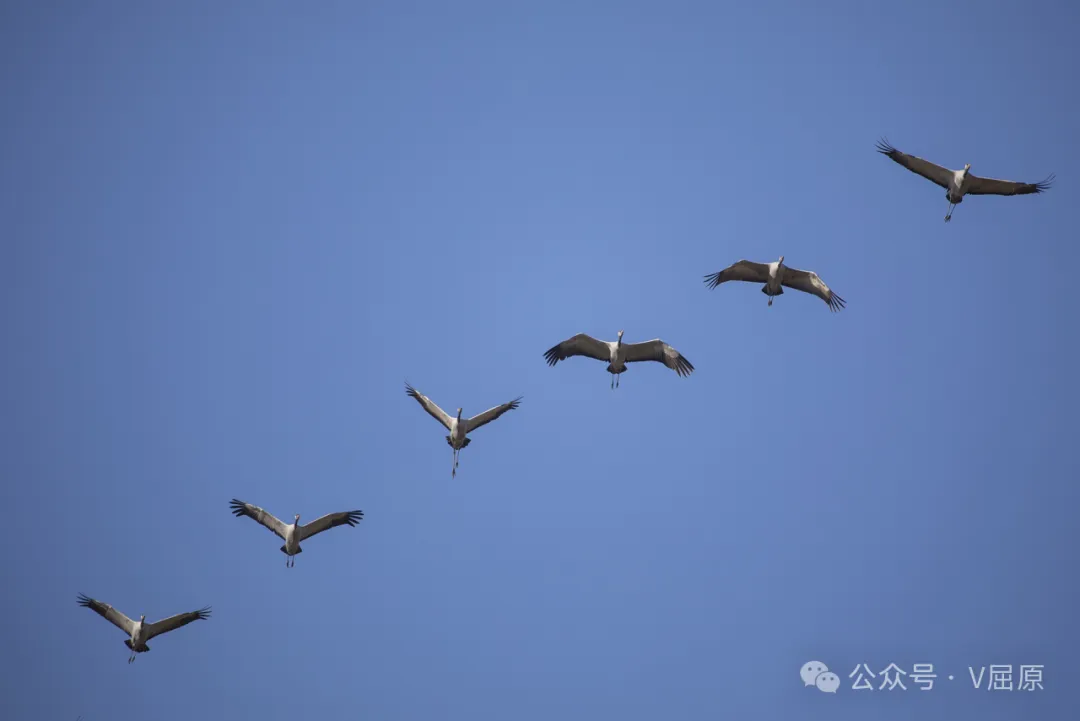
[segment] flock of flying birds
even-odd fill
[[[662,363],[682,377],[691,375],[695,367],[676,349],[659,339],[636,343],[623,343],[623,333],[620,329],[614,342],[598,340],[584,333],[578,334],[548,349],[543,355],[550,366],[574,356],[589,357],[608,364],[605,370],[612,375],[611,387],[617,389],[620,375],[626,371],[628,363],[651,361]],[[977,177],[970,173],[970,163],[961,170],[950,170],[897,150],[882,139],[877,150],[909,170],[926,178],[945,189],[949,207],[945,222],[950,221],[954,209],[966,195],[1022,195],[1040,193],[1050,188],[1054,175],[1039,183],[1025,183]],[[845,307],[845,301],[831,290],[814,272],[784,266],[784,255],[775,262],[763,263],[741,260],[721,271],[705,276],[705,283],[710,290],[730,280],[764,284],[761,289],[771,307],[775,297],[783,294],[785,287],[815,295],[823,300],[833,313]],[[286,524],[262,508],[233,498],[229,506],[235,516],[251,518],[283,539],[280,549],[286,556],[286,567],[292,567],[298,554],[302,553],[301,542],[329,529],[344,525],[355,526],[363,517],[363,511],[357,510],[327,514],[306,525],[299,525],[300,516],[295,514],[293,524]],[[137,654],[151,650],[147,642],[155,637],[210,616],[210,607],[178,615],[147,624],[144,615],[136,622],[109,605],[81,594],[77,598],[80,606],[88,607],[121,629],[129,637],[124,642],[131,652],[127,663],[133,662]],[[452,417],[406,382],[406,393],[448,430],[446,440],[453,450],[452,478],[456,476],[460,451],[472,442],[467,435],[519,406],[521,397],[469,418],[462,418],[462,408]]]

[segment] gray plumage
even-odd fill
[[[846,302],[826,285],[816,273],[789,267],[783,264],[784,255],[777,261],[770,263],[760,263],[747,260],[741,260],[721,271],[704,276],[704,281],[708,288],[713,289],[723,283],[730,281],[744,281],[764,284],[761,291],[769,297],[768,305],[771,306],[775,297],[783,294],[783,288],[787,287],[817,296],[825,302],[831,311],[837,312],[845,307]]]
[[[178,614],[152,623],[145,623],[145,615],[141,616],[139,621],[134,621],[121,612],[107,604],[79,593],[77,605],[89,608],[123,631],[129,637],[124,643],[132,652],[127,663],[132,663],[137,654],[149,651],[148,640],[181,627],[195,621],[209,618],[211,610],[209,606],[196,611]]]
[[[885,138],[877,143],[877,150],[905,168],[927,179],[946,190],[946,197],[949,203],[949,210],[945,218],[946,223],[950,220],[954,207],[961,203],[965,195],[996,195],[1007,196],[1036,194],[1049,190],[1055,178],[1052,174],[1042,181],[1035,183],[1020,182],[979,177],[970,173],[971,164],[966,164],[962,170],[950,170],[918,157],[901,152],[890,145]]]
[[[618,387],[620,375],[626,371],[628,363],[651,361],[658,362],[673,370],[681,377],[688,377],[694,370],[694,366],[678,351],[659,338],[639,343],[622,343],[623,331],[619,330],[617,342],[610,342],[598,340],[584,333],[580,333],[552,347],[545,352],[544,356],[549,366],[555,366],[557,362],[576,356],[582,356],[592,358],[608,364],[606,370],[612,374],[612,388]]]

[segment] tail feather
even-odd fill
[[[287,554],[288,553],[285,545],[280,546],[280,551]],[[298,547],[295,555],[300,555],[298,554],[302,553],[302,548]]]
[[[471,438],[466,437],[462,445],[462,449],[466,447],[471,443]],[[445,437],[448,444],[453,447],[451,436],[449,434]]]
[[[134,650],[130,639],[125,639],[124,643],[130,650]],[[144,644],[144,645],[140,652],[145,652],[150,650],[149,646]]]
[[[772,296],[776,296],[783,295],[784,291],[782,286],[777,289],[777,291],[770,293],[768,286],[762,286],[762,292],[767,295]]]

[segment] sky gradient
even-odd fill
[[[401,721],[824,719],[831,721],[1072,721],[1079,663],[1076,429],[1075,180],[1079,164],[1076,4],[980,2],[670,3],[618,2],[192,2],[6,2],[0,5],[0,149],[1,495],[8,539],[0,574],[8,668],[0,678],[0,718],[102,721],[326,718]],[[579,331],[612,341],[621,329],[628,343],[662,337],[697,366],[688,380],[657,364],[633,365],[613,393],[602,363],[576,357],[549,369],[542,352]],[[907,153],[993,178],[1058,181],[1042,196],[967,198],[946,226],[944,191],[874,152],[881,135]],[[790,266],[816,271],[848,304],[838,315],[816,298],[790,290],[770,308],[756,284],[706,289],[701,278],[743,258],[768,262],[783,254]],[[364,521],[311,539],[291,570],[269,532],[228,512],[234,496],[287,519],[361,508]],[[80,592],[151,620],[211,604],[214,616],[154,640],[130,667],[122,633],[75,601]],[[523,394],[522,406],[476,432],[453,481],[445,431],[403,392],[406,380],[446,409],[472,415]],[[932,691],[853,691],[848,674],[858,665],[933,663],[941,678]],[[1045,664],[1043,692],[972,690],[967,667]],[[835,697],[802,686],[798,669],[810,659],[827,663],[845,682]]]

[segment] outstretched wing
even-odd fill
[[[878,151],[913,172],[933,182],[943,188],[948,189],[955,176],[954,172],[918,157],[901,152],[890,145],[887,140],[883,139],[876,144]]]
[[[975,195],[998,195],[1007,196],[1040,193],[1050,188],[1055,178],[1052,174],[1042,181],[1037,183],[1025,183],[979,177],[968,173],[968,185],[964,194]]]
[[[769,270],[768,265],[747,260],[740,260],[722,271],[705,276],[705,283],[709,289],[713,289],[725,282],[731,281],[766,282],[769,276]]]
[[[573,356],[584,356],[607,362],[611,359],[610,344],[596,339],[584,333],[580,333],[547,350],[544,355],[549,366],[554,366],[557,362]]]
[[[432,401],[422,394],[417,391],[406,382],[406,394],[411,397],[416,399],[427,412],[449,430],[451,429],[452,418],[447,414]]]
[[[83,594],[78,594],[78,605],[89,608],[110,622],[130,636],[134,630],[134,621],[108,604],[104,603],[88,597]]]
[[[654,339],[643,343],[623,344],[626,351],[625,362],[657,361],[662,363],[673,370],[681,377],[690,375],[694,371],[694,366],[674,348],[659,339]]]
[[[827,303],[831,311],[836,312],[845,307],[845,301],[839,296],[830,290],[828,286],[814,272],[785,267],[781,282],[783,286],[798,290],[815,295]]]
[[[470,432],[496,419],[506,412],[515,409],[519,406],[523,396],[506,403],[492,408],[468,419],[466,423],[466,432]]]
[[[286,525],[270,513],[259,507],[244,502],[237,499],[232,499],[230,506],[233,513],[238,517],[245,516],[253,519],[283,539],[285,539],[286,529]]]
[[[317,519],[308,524],[300,526],[298,530],[299,534],[299,541],[302,541],[324,531],[337,526],[344,525],[348,525],[354,527],[363,517],[363,512],[359,510],[353,510],[355,511],[331,513]]]
[[[191,612],[178,614],[173,616],[147,625],[147,640],[171,631],[197,620],[204,620],[210,617],[210,607],[205,607],[202,609]]]

